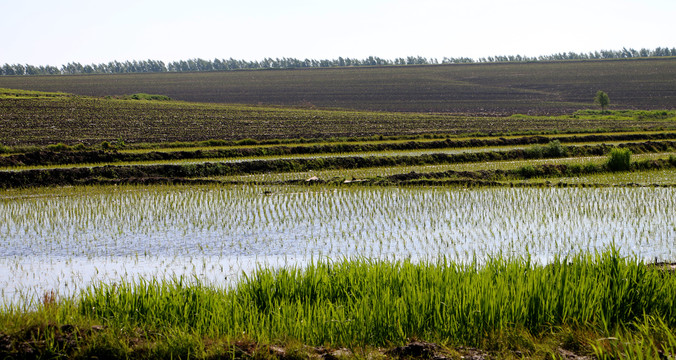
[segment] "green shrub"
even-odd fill
[[[545,151],[544,147],[540,145],[534,145],[534,146],[526,148],[525,151],[525,157],[530,159],[533,158],[540,158],[544,157]]]
[[[592,163],[587,163],[583,165],[583,172],[586,174],[590,174],[594,173],[599,172],[599,170],[596,164]]]
[[[549,142],[546,147],[544,151],[545,151],[545,155],[549,157],[563,157],[567,155],[568,151],[566,147],[562,145],[560,141],[558,140],[554,140],[550,142]]]
[[[631,151],[629,149],[619,148],[615,148],[611,150],[607,164],[608,168],[613,171],[624,171],[629,170],[630,166]]]
[[[73,150],[85,150],[86,148],[86,147],[83,143],[79,143],[73,146],[72,147]]]
[[[581,174],[583,170],[583,166],[580,164],[571,164],[566,167],[566,175],[577,175]]]
[[[529,178],[533,177],[537,175],[537,171],[534,166],[530,165],[526,165],[517,169],[517,173],[524,178]]]
[[[674,155],[670,155],[669,160],[668,159],[669,163],[670,163],[674,166],[676,166],[676,156]]]
[[[528,158],[559,157],[567,156],[568,151],[566,147],[562,145],[559,140],[554,140],[549,142],[546,146],[536,145],[529,147],[525,149],[525,157]]]
[[[101,143],[101,148],[104,149],[111,149],[112,147],[112,146],[109,141],[105,141]]]
[[[123,97],[123,99],[128,100],[142,100],[163,101],[167,101],[171,100],[171,98],[167,96],[163,95],[158,95],[142,93],[135,93],[137,94],[128,95]]]
[[[46,146],[47,150],[54,151],[65,151],[70,150],[70,147],[67,145],[62,143],[59,143],[55,144],[51,144]]]
[[[0,154],[4,153],[8,153],[10,152],[10,148],[9,147],[2,144],[0,144]]]

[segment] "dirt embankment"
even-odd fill
[[[51,169],[2,172],[0,178],[0,188],[55,186],[90,184],[107,184],[130,183],[142,184],[161,183],[212,183],[221,181],[207,179],[215,176],[286,172],[302,172],[312,170],[339,169],[351,169],[369,167],[384,167],[448,163],[457,158],[444,154],[435,154],[416,157],[359,157],[257,161],[234,163],[212,163],[181,165],[112,166],[60,169]],[[372,184],[400,184],[427,181],[456,179],[460,182],[470,180],[482,185],[499,185],[500,180],[511,179],[526,179],[536,177],[551,177],[570,176],[610,171],[606,165],[563,165],[545,165],[529,166],[511,170],[451,171],[420,174],[414,173],[394,175],[389,177],[369,179],[365,182]],[[632,169],[637,170],[660,169],[676,166],[672,159],[664,160],[650,160],[632,163]],[[505,160],[505,154],[487,153]]]
[[[432,141],[426,142],[416,141],[389,143],[351,144],[337,144],[261,147],[256,147],[207,150],[183,151],[154,151],[143,153],[129,153],[99,150],[91,151],[39,151],[0,157],[0,166],[30,166],[74,164],[87,164],[127,162],[179,160],[217,158],[267,156],[278,156],[304,154],[317,154],[411,150],[484,147],[489,146],[498,146],[546,144],[555,140],[578,143],[589,142],[614,141],[629,141],[646,140],[645,146],[658,146],[663,143],[674,148],[675,141],[665,141],[653,142],[649,140],[659,140],[672,139],[676,137],[675,133],[658,133],[652,134],[586,135],[555,138],[540,136],[533,136],[513,138],[451,140]],[[646,149],[640,149],[634,144],[625,144],[632,147],[644,153]]]

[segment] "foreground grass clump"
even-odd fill
[[[244,332],[260,340],[275,341],[280,334],[316,345],[327,343],[343,345],[401,343],[410,338],[453,341],[472,345],[485,334],[511,327],[523,328],[534,334],[550,329],[552,325],[583,324],[610,332],[645,315],[662,317],[670,327],[676,325],[676,309],[673,305],[676,292],[676,278],[638,263],[626,262],[617,255],[605,254],[595,259],[578,257],[570,264],[561,259],[546,267],[533,264],[528,259],[516,261],[493,260],[484,266],[439,263],[377,262],[364,261],[314,264],[305,269],[261,270],[238,285],[236,289],[223,293],[201,286],[186,286],[180,282],[159,284],[151,282],[96,287],[81,300],[80,309],[85,315],[108,319],[123,326],[150,325],[154,327],[184,326],[207,335],[232,335]]]
[[[303,269],[260,270],[229,290],[217,289],[180,279],[165,282],[145,280],[136,283],[100,284],[84,292],[79,299],[56,302],[52,300],[35,312],[5,310],[0,316],[1,337],[0,356],[20,356],[27,351],[48,356],[58,353],[76,357],[107,353],[127,357],[162,357],[171,354],[184,357],[208,357],[220,352],[238,357],[232,344],[244,341],[257,344],[303,345],[358,348],[401,345],[418,338],[448,346],[473,346],[490,352],[507,353],[514,351],[534,357],[543,357],[561,347],[576,353],[610,357],[630,352],[675,354],[674,330],[676,323],[676,275],[662,268],[622,258],[616,251],[598,255],[557,259],[545,266],[534,263],[529,258],[513,260],[497,258],[486,263],[462,265],[444,261],[423,263],[358,261],[318,262]],[[611,338],[641,340],[636,346],[619,341],[616,345]]]

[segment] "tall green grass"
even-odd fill
[[[661,269],[621,257],[615,249],[599,254],[560,258],[547,265],[535,263],[530,258],[508,259],[496,257],[481,265],[477,263],[461,264],[446,261],[414,263],[361,260],[332,262],[318,261],[303,269],[289,268],[278,270],[260,269],[231,289],[219,290],[201,284],[178,279],[167,282],[146,280],[135,283],[99,284],[89,289],[79,300],[79,313],[97,319],[114,328],[141,328],[151,331],[174,329],[214,337],[243,335],[262,342],[295,339],[313,345],[380,345],[399,344],[414,338],[453,344],[478,345],[490,334],[511,329],[523,330],[535,335],[563,326],[581,327],[612,336],[625,326],[649,316],[672,330],[676,325],[676,276]]]
[[[601,360],[610,359],[619,359],[623,358],[632,359],[672,359],[676,358],[676,333],[661,319],[647,316],[617,331],[613,336],[597,339],[589,343],[596,358]]]
[[[614,171],[622,171],[629,170],[630,166],[630,162],[632,153],[631,150],[624,148],[612,148],[607,163],[608,168]]]

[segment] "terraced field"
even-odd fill
[[[0,357],[119,357],[246,358],[300,356],[406,358],[423,350],[427,357],[536,358],[671,356],[676,353],[676,286],[673,270],[676,229],[676,120],[674,111],[619,111],[603,114],[588,111],[553,117],[523,115],[500,117],[317,110],[91,98],[60,94],[3,90],[1,95],[0,226]]]
[[[232,140],[251,138],[257,140],[280,139],[392,136],[434,134],[441,135],[462,135],[474,133],[502,134],[532,132],[569,132],[595,130],[640,130],[675,129],[672,112],[666,118],[643,119],[635,117],[570,116],[566,117],[491,117],[436,114],[369,113],[346,111],[304,110],[241,106],[85,98],[69,96],[45,97],[14,97],[10,96],[0,97],[0,143],[10,146],[27,145],[45,145],[58,143],[91,145],[122,140],[126,143],[192,141],[204,141],[213,139]]]

